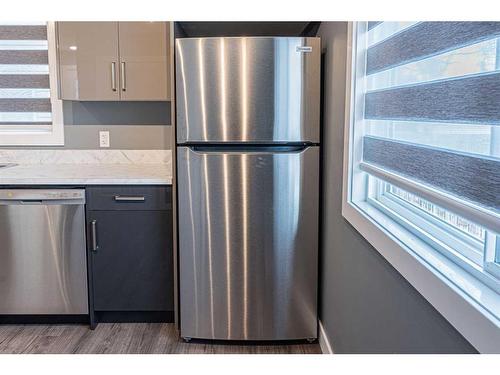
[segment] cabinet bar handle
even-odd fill
[[[115,197],[114,195],[114,200],[118,202],[143,202],[145,201],[145,197],[143,196],[124,196],[116,195]]]
[[[97,222],[96,220],[92,220],[91,223],[91,235],[92,251],[96,252],[98,249],[99,248],[97,242]]]
[[[125,66],[125,62],[121,62],[121,83],[122,91],[126,91],[126,77]]]
[[[113,62],[111,64],[111,85],[112,91],[116,91],[117,90],[116,83],[116,64],[117,63]]]

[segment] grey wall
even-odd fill
[[[320,318],[335,353],[474,353],[475,349],[342,217],[341,211],[342,195],[343,133],[344,123],[347,22],[323,22],[319,30],[326,53],[325,63],[324,130],[322,142],[323,152],[323,232],[321,256]]]
[[[170,112],[170,102],[138,101],[63,101],[63,107],[64,123],[67,125],[98,125],[102,124],[111,125],[171,125]]]
[[[65,145],[61,147],[1,147],[11,149],[19,148],[28,149],[99,149],[98,135],[100,130],[106,130],[110,132],[110,149],[141,149],[145,150],[164,149],[170,149],[172,140],[172,129],[170,115],[170,102],[83,102],[63,101],[63,115],[65,127]]]
[[[114,125],[109,126],[99,125],[67,125],[65,128],[65,149],[99,149],[98,135],[100,130],[106,130],[110,132],[110,149],[129,149],[156,150],[171,149],[172,135],[171,126],[155,126],[139,125],[135,126],[127,125],[122,126]]]
[[[110,134],[110,149],[171,149],[171,135],[170,102],[91,102],[63,101],[63,111],[65,127],[65,148],[72,149],[99,149],[98,136],[100,130],[108,130]]]

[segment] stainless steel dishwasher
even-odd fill
[[[56,314],[88,314],[88,299],[85,230],[85,191],[81,189],[57,189],[52,190],[34,189],[0,189],[0,314],[15,315]]]

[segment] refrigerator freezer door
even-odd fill
[[[204,142],[250,142],[261,143],[284,142],[306,142],[319,143],[320,73],[320,38],[295,38],[247,37],[245,38],[204,38],[178,39],[176,44],[177,143]]]
[[[317,337],[318,199],[319,147],[310,147],[301,151],[279,152],[258,151],[244,152],[216,151],[195,151],[187,147],[178,147],[178,159],[179,209],[179,236],[181,336],[193,338],[247,340],[279,340],[313,338]]]

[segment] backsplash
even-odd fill
[[[33,164],[171,164],[171,150],[24,150],[0,150],[0,163]]]

